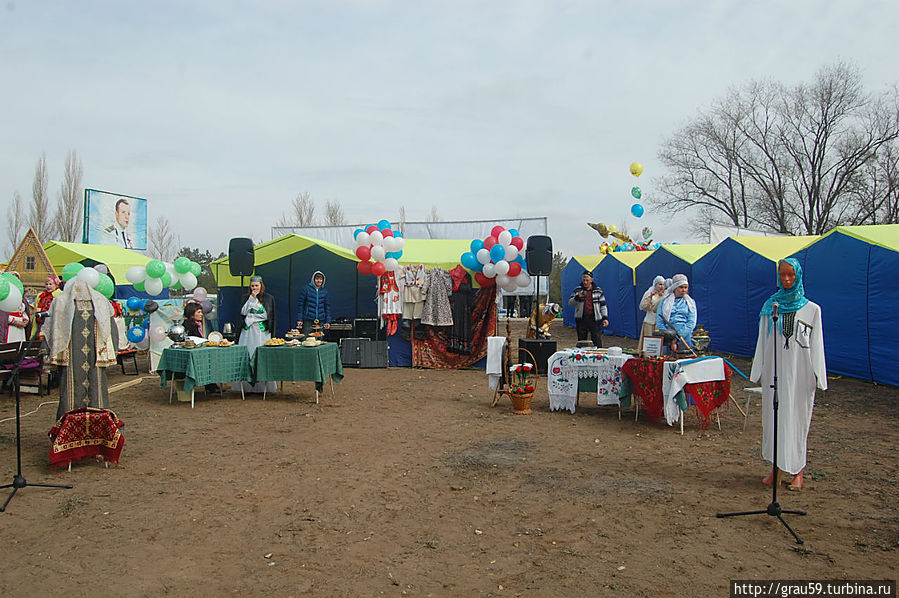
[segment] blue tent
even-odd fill
[[[740,236],[727,238],[693,263],[690,293],[697,303],[698,321],[708,331],[711,338],[710,350],[751,357],[754,353],[758,330],[758,313],[765,300],[776,290],[777,278],[776,264],[779,260],[789,256],[819,237],[768,237]]]
[[[595,278],[597,265],[601,262],[605,255],[600,254],[596,255],[591,255],[573,256],[562,270],[560,277],[561,279],[561,301],[563,321],[565,326],[575,327],[574,313],[575,307],[568,304],[568,299],[575,288],[581,283],[581,279],[584,271],[589,271],[593,273]]]
[[[795,255],[803,266],[806,296],[821,306],[824,332],[825,350],[828,372],[899,386],[899,370],[895,364],[891,348],[896,319],[896,299],[899,295],[899,225],[837,227]]]
[[[660,275],[667,279],[679,273],[686,275],[692,285],[694,276],[692,271],[693,263],[713,248],[713,244],[667,244],[652,252],[653,253],[635,268],[635,283],[638,305],[644,292],[650,287],[655,276]]]
[[[603,290],[606,298],[610,325],[602,331],[607,334],[638,338],[642,324],[642,312],[639,312],[639,298],[635,292],[635,268],[654,252],[612,252],[597,267],[594,279]]]

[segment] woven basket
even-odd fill
[[[511,392],[511,383],[507,393],[513,404],[513,414],[532,414],[530,407],[531,401],[535,393],[538,379],[539,379],[537,364],[533,354],[529,350],[522,348],[518,350],[527,353],[534,366],[532,371],[527,374],[526,384],[533,387],[535,390],[527,393],[515,393]]]

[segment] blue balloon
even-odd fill
[[[497,243],[491,247],[490,252],[491,261],[494,263],[497,263],[505,258],[505,247]]]
[[[401,238],[403,237],[402,233],[398,230],[394,231],[393,230],[394,238]]]
[[[508,229],[509,232],[513,238],[516,237],[520,237],[520,234],[518,230],[513,228],[512,229]]]
[[[131,297],[127,299],[126,305],[128,309],[134,311],[138,311],[141,307],[141,302],[140,298],[136,297]]]
[[[377,224],[378,230],[390,229],[391,227],[391,223],[385,219],[381,219]]]
[[[477,264],[479,263],[474,253],[470,252],[466,252],[461,255],[460,262],[464,267],[471,270],[475,269]]]
[[[137,326],[132,326],[128,331],[126,335],[128,340],[133,343],[138,343],[142,341],[146,333],[144,328]]]
[[[364,230],[362,229],[356,229],[354,232],[353,237],[354,235],[354,240],[357,238],[360,233],[364,232]]]
[[[148,329],[149,329],[150,323],[150,318],[148,317],[143,320],[143,325],[142,323],[143,328]]]
[[[470,249],[472,253],[476,254],[479,250],[484,248],[484,244],[483,240],[479,239],[473,239],[470,245]]]
[[[140,310],[145,310],[145,306],[148,300],[149,299],[140,299],[140,307],[139,305]]]
[[[631,211],[632,215],[638,218],[642,217],[644,213],[644,208],[640,203],[636,203],[631,206]]]

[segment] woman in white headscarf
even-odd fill
[[[697,310],[695,301],[689,295],[689,285],[687,276],[683,274],[676,274],[672,279],[672,283],[658,307],[656,325],[656,329],[674,331],[686,342],[689,348],[693,346],[692,335],[697,322]]]
[[[637,351],[642,353],[644,337],[653,335],[655,329],[658,307],[664,296],[665,292],[665,279],[661,276],[657,276],[653,279],[653,283],[644,293],[640,303],[640,309],[646,312],[641,329],[641,333],[639,338]]]
[[[68,411],[82,407],[109,408],[109,401],[106,367],[116,364],[117,348],[112,306],[106,298],[83,281],[73,279],[65,286],[65,290],[50,305],[50,318],[44,328],[44,333],[50,349],[50,363],[58,366],[60,385],[60,398],[57,413],[57,420]]]

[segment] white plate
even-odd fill
[[[207,339],[207,340],[211,341],[218,342],[222,341],[224,338],[222,334],[217,331],[213,331],[208,334]]]

